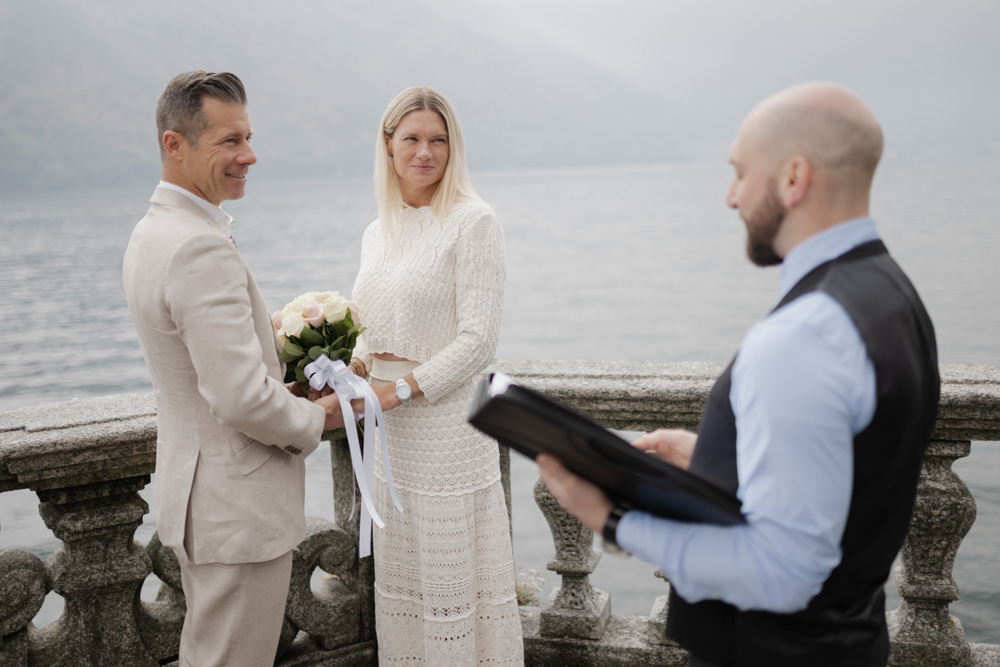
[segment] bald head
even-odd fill
[[[748,230],[748,252],[753,262],[764,265],[780,262],[792,248],[810,236],[838,223],[868,215],[871,185],[882,151],[882,131],[874,115],[859,97],[842,86],[828,83],[807,83],[787,89],[765,100],[752,111],[744,122],[730,152],[730,160],[736,172],[727,194],[727,204],[739,210]]]
[[[842,86],[830,83],[806,83],[781,91],[759,104],[747,118],[742,129],[754,150],[759,150],[774,167],[796,156],[804,156],[816,170],[824,171],[835,187],[869,187],[882,153],[883,141],[881,128],[873,113],[857,95]]]

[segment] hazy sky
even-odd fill
[[[723,159],[743,117],[758,101],[784,87],[807,80],[833,80],[854,89],[874,110],[885,130],[887,158],[914,152],[1000,155],[1000,0],[839,0],[825,3],[790,0],[295,0],[247,0],[223,12],[205,12],[199,0],[172,0],[168,3],[122,3],[112,0],[0,0],[0,190],[148,180],[157,168],[150,117],[157,93],[173,73],[196,68],[236,71],[247,83],[258,142],[267,158],[256,171],[262,176],[361,174],[370,171],[372,130],[385,104],[405,85],[439,86],[458,106],[468,135],[473,168],[507,169]]]
[[[835,2],[804,2],[800,0],[714,0],[701,2],[670,0],[494,0],[477,4],[462,0],[424,0],[425,4],[479,29],[500,37],[510,36],[515,29],[530,32],[618,73],[673,102],[701,110],[721,126],[735,125],[755,102],[780,88],[806,80],[834,80],[853,88],[866,99],[887,126],[887,137],[911,148],[953,142],[968,148],[982,141],[1000,149],[1000,2],[993,0],[839,0]]]

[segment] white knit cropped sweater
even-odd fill
[[[360,337],[353,356],[361,358],[370,370],[374,353],[390,353],[422,364],[412,374],[425,397],[433,403],[481,372],[494,359],[502,312],[505,271],[504,246],[500,224],[490,205],[480,201],[460,202],[445,221],[434,217],[430,207],[403,209],[394,245],[387,249],[378,218],[369,225],[363,236],[360,268],[351,297],[359,304],[361,324],[368,328]]]

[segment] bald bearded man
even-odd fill
[[[771,314],[748,331],[735,358],[711,389],[697,434],[674,429],[650,432],[635,444],[738,495],[748,523],[732,527],[679,523],[615,505],[598,489],[571,474],[552,457],[538,457],[541,476],[558,502],[606,540],[661,567],[672,583],[666,633],[691,652],[691,666],[881,666],[887,663],[889,646],[883,587],[909,524],[921,462],[936,415],[940,386],[933,326],[913,286],[887,252],[868,213],[871,184],[882,150],[882,130],[869,108],[853,92],[835,84],[811,83],[785,90],[757,105],[744,122],[729,154],[735,173],[726,198],[746,224],[748,256],[760,266],[782,263],[781,299]]]

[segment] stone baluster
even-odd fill
[[[154,602],[142,601],[136,617],[140,634],[148,651],[162,661],[165,657],[172,657],[178,654],[182,627],[186,613],[186,602],[182,587],[180,565],[174,551],[161,543],[158,533],[154,533],[145,550],[152,563],[153,573],[162,581]]]
[[[556,557],[548,563],[547,568],[561,576],[563,584],[555,588],[541,608],[539,632],[542,637],[582,638],[596,640],[603,636],[610,617],[610,596],[606,592],[595,589],[590,585],[589,576],[594,570],[602,555],[592,548],[593,532],[563,509],[552,496],[540,478],[534,486],[535,500],[549,524],[555,545]]]
[[[290,647],[299,630],[307,632],[315,642],[325,650],[329,651],[357,642],[360,636],[361,605],[358,593],[346,585],[340,574],[356,569],[357,557],[357,545],[345,531],[321,517],[309,516],[307,520],[307,538],[297,545],[293,554],[293,565],[281,643],[278,652],[280,656]],[[329,574],[316,592],[311,587],[312,575],[317,567]]]
[[[666,625],[669,608],[669,582],[665,574],[660,568],[656,568],[654,572],[654,577],[664,580],[667,584],[667,592],[663,595],[656,598],[647,621],[647,626],[650,643],[665,646],[677,646],[676,642],[666,637]]]
[[[51,577],[44,564],[37,556],[21,549],[8,549],[0,554],[0,663],[6,667],[28,667],[28,633],[34,630],[32,620],[41,608],[45,598],[52,586]]]
[[[902,600],[900,607],[888,614],[891,644],[890,665],[919,665],[947,667],[965,667],[973,664],[970,647],[959,620],[949,614],[949,604],[959,598],[959,591],[952,575],[955,557],[961,543],[975,520],[976,508],[974,498],[960,478],[950,468],[956,459],[970,455],[971,442],[933,440],[929,445],[922,467],[911,525],[902,549],[902,565],[897,569],[896,580]]]
[[[289,595],[276,666],[283,667],[299,666],[303,664],[364,665],[377,663],[374,621],[374,574],[372,558],[358,559],[358,535],[361,503],[359,494],[351,517],[352,495],[356,488],[345,431],[330,433],[331,463],[333,479],[334,524],[320,517],[307,516],[307,538],[295,547]],[[317,567],[328,574],[317,591],[311,588],[312,576]]]
[[[31,635],[29,664],[106,667],[125,665],[157,667],[164,656],[153,656],[144,643],[136,620],[141,608],[140,591],[142,583],[152,570],[152,562],[145,549],[132,538],[149,506],[137,493],[149,482],[150,477],[146,475],[78,486],[37,491],[41,500],[40,513],[46,525],[65,544],[48,560],[53,589],[66,600],[61,618]]]

